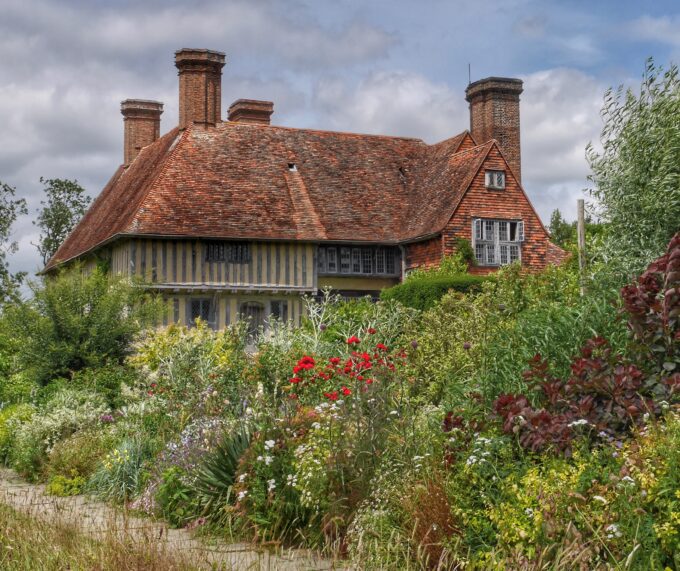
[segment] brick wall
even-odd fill
[[[411,244],[405,245],[406,263],[406,270],[418,268],[423,268],[436,266],[440,263],[442,256],[442,241],[441,236],[437,236],[428,240]]]
[[[445,229],[443,233],[444,252],[449,255],[455,251],[455,239],[460,236],[472,242],[472,218],[483,218],[520,220],[524,222],[525,241],[521,246],[522,266],[531,271],[537,271],[560,258],[552,245],[548,256],[549,236],[514,176],[507,168],[507,164],[495,145],[489,153],[484,163]],[[502,190],[487,189],[485,185],[485,170],[506,170],[506,188]],[[470,272],[478,274],[491,273],[498,268],[473,267]]]

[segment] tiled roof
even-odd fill
[[[363,135],[231,122],[224,122],[212,128],[193,126],[183,131],[175,129],[144,149],[127,169],[120,167],[97,199],[48,264],[48,270],[121,235],[281,240],[339,241],[397,243],[439,232],[446,224],[493,143],[476,146],[467,132],[432,146],[418,139]]]

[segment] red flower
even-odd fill
[[[158,383],[152,382],[150,385],[151,388],[156,388],[157,384]]]
[[[334,365],[338,365],[341,361],[340,357],[333,357],[328,361]]]
[[[388,347],[382,343],[378,343],[376,346],[377,349],[384,351],[388,351]]]
[[[298,362],[296,367],[299,370],[293,372],[297,372],[302,369],[307,370],[312,369],[315,365],[315,361],[313,357],[309,356],[303,356]]]
[[[373,383],[374,381],[375,380],[371,378],[367,378],[369,379],[366,379],[366,384],[368,385]]]
[[[351,345],[354,344],[358,344],[360,343],[360,339],[359,338],[355,336],[352,336],[347,339],[347,344]]]
[[[300,382],[301,379],[297,377],[294,377],[290,379],[290,383],[292,384],[296,384]]]
[[[348,388],[345,386],[343,386],[341,390],[342,390],[343,395],[347,396],[351,395],[352,391]]]
[[[330,392],[324,393],[324,396],[330,400],[334,401],[338,399],[338,392],[336,391],[332,391],[334,392]]]
[[[377,333],[376,329],[372,328],[368,328],[367,332],[372,335],[376,333]]]

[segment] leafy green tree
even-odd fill
[[[41,177],[40,181],[45,187],[46,200],[41,201],[41,208],[37,210],[38,216],[34,224],[40,228],[41,232],[38,244],[35,244],[45,265],[63,242],[75,225],[82,217],[90,202],[91,198],[85,194],[85,190],[75,181],[64,179],[45,179]]]
[[[15,253],[18,249],[18,243],[12,240],[12,227],[19,216],[27,214],[27,209],[25,199],[15,199],[16,189],[0,181],[0,305],[18,297],[18,288],[25,276],[25,272],[11,273],[7,259],[8,254]]]
[[[643,269],[648,262],[662,254],[671,238],[680,226],[680,82],[677,65],[672,65],[666,72],[649,59],[639,93],[619,87],[615,92],[611,89],[606,92],[602,114],[604,126],[601,136],[602,151],[598,152],[591,144],[586,151],[592,172],[590,179],[594,186],[589,191],[595,201],[592,206],[599,219],[605,223],[602,239],[602,257],[606,263],[630,273]]]
[[[133,339],[142,328],[152,323],[159,316],[160,302],[152,298],[143,289],[121,278],[109,276],[99,268],[88,274],[76,265],[47,280],[42,284],[30,284],[34,294],[31,299],[7,306],[3,317],[15,335],[19,370],[28,371],[41,385],[59,377],[72,378],[78,371],[123,363],[130,350]]]
[[[563,247],[576,241],[576,233],[575,224],[567,222],[563,217],[559,209],[555,209],[551,215],[549,227],[551,234],[551,241],[561,247]]]

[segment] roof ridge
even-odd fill
[[[293,131],[302,131],[311,133],[330,134],[341,135],[351,137],[368,137],[382,139],[388,139],[420,142],[428,146],[421,138],[402,136],[352,132],[353,131],[342,131],[307,128],[290,127],[281,125],[260,124],[254,123],[246,123],[231,121],[222,121],[221,125],[242,126],[247,126],[248,128],[279,129]]]

